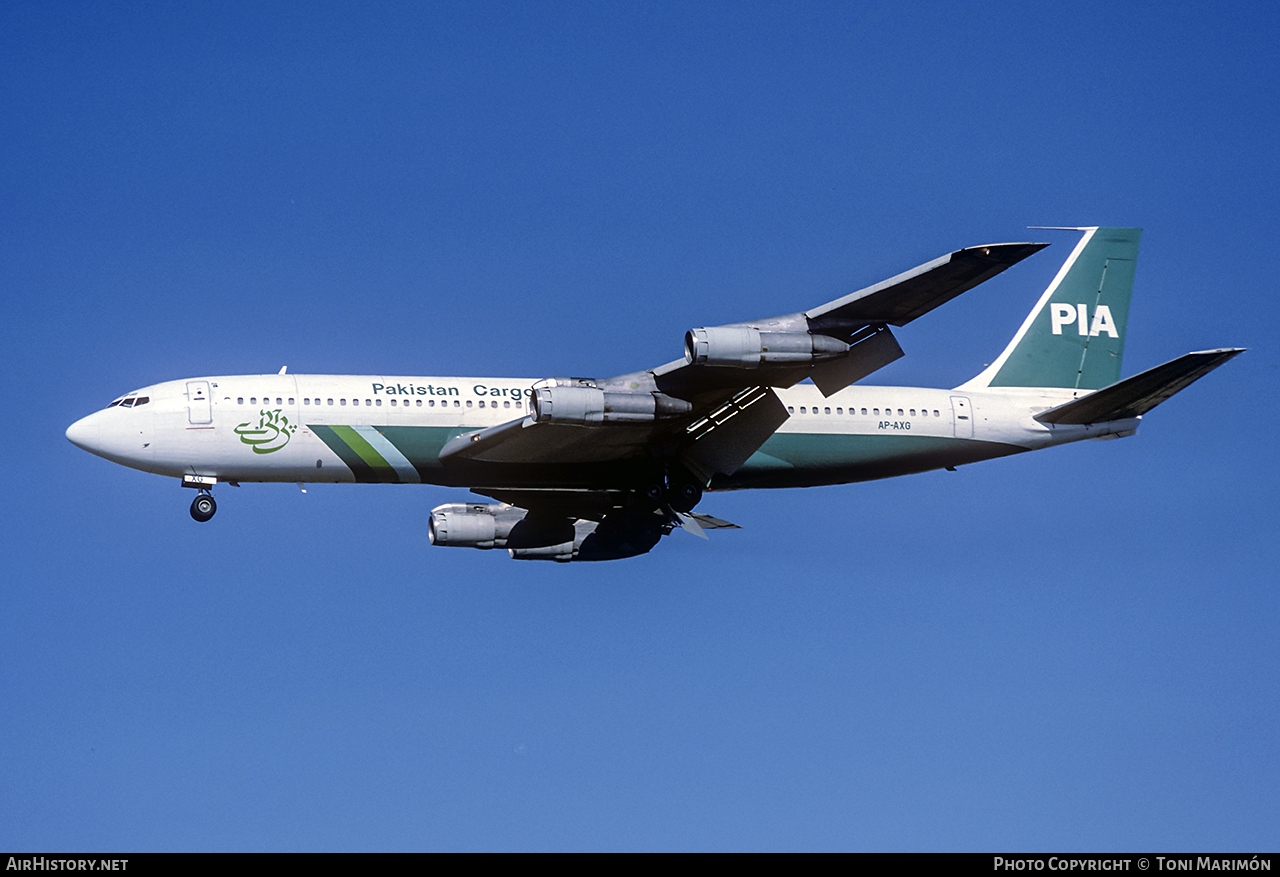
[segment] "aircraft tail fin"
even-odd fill
[[[1190,353],[1090,394],[1045,411],[1034,417],[1040,422],[1052,424],[1086,424],[1125,419],[1141,416],[1203,376],[1243,352],[1245,348],[1230,348]]]
[[[1042,387],[1094,390],[1109,386],[1119,380],[1141,229],[1094,227],[1079,229],[1084,235],[1002,354],[979,375],[962,385],[960,389],[982,389],[990,387]]]

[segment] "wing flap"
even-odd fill
[[[905,355],[888,328],[873,334],[852,346],[849,354],[841,358],[817,364],[812,369],[810,377],[826,398]]]
[[[753,387],[743,391],[706,417],[690,425],[687,430],[691,443],[679,456],[680,460],[705,485],[717,474],[732,475],[764,443],[789,416],[784,405],[771,388]]]

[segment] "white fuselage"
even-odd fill
[[[281,374],[198,378],[150,385],[71,425],[66,434],[74,444],[119,464],[171,477],[198,476],[234,482],[367,482],[460,484],[437,459],[441,448],[453,437],[528,416],[531,379],[496,378],[339,376]],[[1047,426],[1032,416],[1081,394],[1069,390],[1044,389],[958,390],[853,385],[826,398],[810,383],[776,391],[789,413],[788,419],[735,474],[713,480],[711,489],[798,486],[859,481],[957,465],[1083,439],[1132,434],[1140,419],[1083,426]]]

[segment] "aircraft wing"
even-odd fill
[[[686,335],[686,357],[652,370],[662,391],[682,395],[743,386],[743,369],[730,367],[713,355],[700,359],[701,347],[709,348],[734,332],[754,331],[781,338],[804,335],[848,344],[847,353],[804,361],[786,361],[786,352],[748,366],[757,386],[788,387],[808,377],[828,396],[904,355],[887,327],[904,325],[1000,273],[1048,245],[1041,243],[1005,243],[966,248],[940,257],[894,277],[803,312],[707,329],[694,329]]]
[[[634,489],[640,470],[677,462],[705,486],[715,474],[733,474],[789,416],[774,390],[810,378],[827,397],[904,355],[888,326],[902,326],[1040,250],[1046,243],[1007,243],[960,249],[898,275],[807,311],[729,325],[692,329],[685,335],[685,358],[658,367],[607,379],[557,378],[535,383],[531,416],[456,437],[439,452],[443,465],[456,470],[460,481],[487,495],[527,483],[563,485],[564,497],[540,494],[521,499],[555,505],[563,500],[576,509],[591,506],[573,490],[597,490],[602,487]]]
[[[674,419],[644,423],[602,423],[591,429],[575,424],[539,421],[536,415],[459,436],[443,446],[439,456],[444,466],[458,469],[460,478],[481,493],[528,507],[491,491],[529,483],[560,483],[571,492],[563,498],[577,507],[589,504],[584,496],[572,493],[573,489],[590,489],[602,484],[631,488],[638,486],[631,471],[665,457],[679,461],[705,485],[716,473],[733,474],[789,416],[772,388],[751,386],[744,388],[709,411]],[[542,496],[544,506],[552,501],[550,494],[529,493],[530,497]]]
[[[1048,245],[1044,243],[1006,243],[966,248],[948,254],[881,282],[805,312],[806,317],[822,326],[833,322],[860,324],[886,323],[900,327],[1000,273]]]

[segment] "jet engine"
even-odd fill
[[[558,517],[531,516],[526,510],[500,503],[448,503],[433,509],[428,522],[430,540],[433,545],[482,549],[507,548],[512,558],[524,560],[581,561],[599,561],[625,558],[647,553],[670,528],[655,520],[616,522],[599,522]]]
[[[432,510],[428,523],[430,542],[434,545],[450,547],[469,547],[481,549],[504,548],[512,530],[526,515],[525,510],[503,504],[462,503],[450,503],[439,506]]]
[[[534,384],[532,402],[533,416],[536,422],[586,425],[610,422],[624,422],[641,423],[682,416],[692,410],[691,403],[658,392],[603,389],[584,379],[556,378]]]
[[[739,326],[721,326],[691,329],[685,336],[685,358],[687,363],[722,367],[753,368],[766,363],[808,363],[831,359],[844,355],[849,349],[849,344],[828,336],[803,332],[763,332],[755,328]]]

